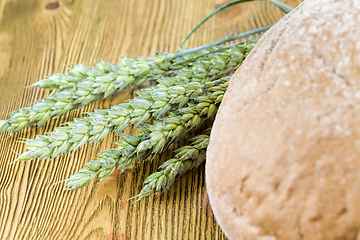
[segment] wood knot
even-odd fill
[[[59,3],[57,2],[54,2],[50,3],[46,5],[46,9],[50,9],[51,10],[55,9],[59,7]]]

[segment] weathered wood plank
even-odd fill
[[[97,108],[108,108],[131,97],[131,95],[123,91],[105,100],[100,101],[77,111],[73,111],[39,128],[31,127],[19,132],[8,138],[6,133],[0,134],[0,239],[215,239],[226,239],[215,220],[207,198],[204,177],[204,165],[186,174],[176,181],[168,193],[148,198],[133,204],[128,199],[140,191],[145,178],[157,169],[161,161],[171,158],[171,150],[154,160],[120,175],[113,175],[100,184],[92,182],[85,188],[74,191],[63,191],[63,184],[53,185],[59,181],[65,179],[80,169],[83,164],[94,158],[97,153],[113,146],[112,142],[118,138],[110,134],[96,146],[87,145],[72,155],[63,155],[51,161],[36,161],[8,164],[16,158],[16,152],[23,152],[25,148],[24,144],[17,142],[22,138],[34,138],[36,134],[43,134],[64,122],[83,115],[82,113]],[[156,51],[174,52],[186,34],[204,17],[226,0],[152,0],[63,0],[59,1],[37,0],[0,0],[0,119],[6,119],[8,112],[27,106],[32,102],[47,96],[49,91],[24,87],[55,72],[65,72],[68,64],[77,63],[93,65],[95,59],[116,63],[118,56],[152,55]],[[198,30],[187,42],[186,47],[192,47],[211,42],[231,34],[272,23],[283,15],[268,2],[260,1],[234,7],[215,17]],[[295,5],[300,1],[292,0],[290,4]]]

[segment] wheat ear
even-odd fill
[[[132,198],[137,198],[136,202],[142,199],[142,198],[147,197],[157,192],[167,191],[173,183],[178,175],[182,175],[188,170],[197,168],[201,163],[205,161],[206,155],[206,149],[209,143],[210,135],[211,128],[207,128],[201,135],[197,135],[189,140],[192,141],[191,145],[184,146],[179,148],[180,149],[175,150],[176,154],[172,159],[166,161],[159,167],[160,171],[154,173],[147,177],[144,182],[144,186],[138,195]]]

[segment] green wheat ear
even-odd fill
[[[201,163],[205,161],[206,153],[206,149],[209,143],[210,135],[211,128],[208,128],[201,134],[194,137],[190,140],[192,141],[191,145],[183,146],[176,150],[176,155],[171,159],[166,161],[159,167],[159,171],[154,173],[147,177],[144,182],[144,186],[138,195],[131,198],[132,199],[136,199],[134,202],[138,201],[145,197],[151,196],[157,192],[167,191],[173,183],[177,176],[184,174],[188,170],[197,168]]]

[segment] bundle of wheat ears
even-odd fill
[[[147,82],[149,86],[136,91],[136,97],[109,109],[89,112],[88,116],[65,123],[63,127],[57,127],[46,135],[38,135],[33,139],[25,139],[27,151],[21,154],[14,162],[38,159],[53,159],[61,154],[75,151],[89,141],[94,144],[101,140],[112,131],[119,134],[130,125],[141,130],[139,135],[122,135],[122,140],[115,143],[118,147],[100,153],[96,159],[86,164],[76,173],[66,180],[66,189],[75,189],[83,187],[89,183],[92,178],[97,177],[101,182],[116,170],[123,172],[132,165],[165,151],[170,144],[190,136],[195,129],[205,129],[201,134],[191,138],[191,144],[176,149],[174,158],[166,161],[159,167],[159,171],[152,174],[145,180],[143,190],[134,198],[138,200],[151,195],[156,192],[166,191],[178,176],[189,170],[198,167],[205,159],[212,124],[229,82],[231,75],[241,64],[257,42],[258,37],[228,45],[224,43],[264,32],[272,26],[266,26],[203,46],[192,49],[182,49],[175,54],[159,53],[154,57],[120,58],[120,64],[111,64],[103,61],[90,68],[81,64],[73,66],[66,74],[54,74],[31,85],[32,86],[51,90],[49,97],[35,102],[32,106],[13,111],[9,120],[0,120],[0,131],[7,131],[11,134],[31,125],[41,126],[54,116],[60,116],[71,110],[87,105],[102,98],[107,98],[115,92],[127,88],[133,88]],[[219,8],[202,21],[187,37],[184,41],[202,24],[213,15],[235,4],[253,0],[235,0]],[[276,0],[269,0],[286,13],[292,11],[290,7]]]

